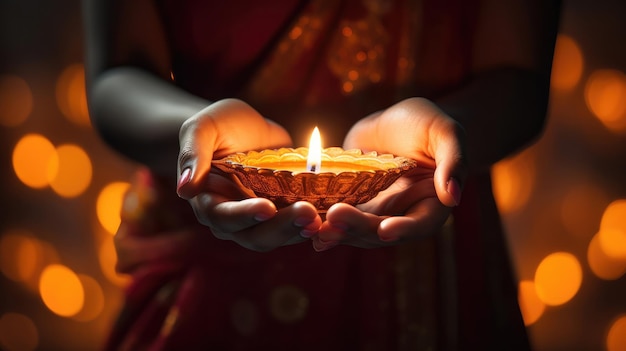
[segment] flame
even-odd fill
[[[321,138],[319,130],[316,126],[312,133],[309,146],[309,151],[307,159],[307,171],[319,173],[321,168],[321,152],[322,154]]]

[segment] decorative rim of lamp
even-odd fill
[[[387,188],[402,175],[417,166],[417,161],[408,158],[374,152],[365,153],[357,149],[344,150],[338,146],[322,149],[321,172],[317,173],[306,170],[308,147],[284,148],[233,154],[213,162],[213,166],[227,173],[234,174],[243,186],[254,192],[256,196],[269,199],[280,208],[285,207],[298,201],[309,201],[322,213],[334,204],[341,202],[353,205],[364,203],[372,199],[381,191]],[[338,164],[355,166],[358,170],[324,171],[324,168]],[[279,167],[267,167],[267,165],[285,165],[290,164],[302,164],[303,171],[286,170]]]

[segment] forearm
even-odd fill
[[[539,137],[545,124],[549,90],[549,77],[544,74],[533,73],[527,70],[512,69],[499,69],[484,73],[459,90],[436,101],[442,109],[461,124],[466,129],[470,167],[472,171],[487,170],[491,165],[523,148]]]
[[[179,130],[184,121],[211,103],[193,95],[141,69],[129,67],[120,67],[108,70],[94,78],[90,84],[88,98],[91,118],[94,126],[106,143],[129,158],[145,165],[161,175],[175,176],[176,162],[179,149]]]

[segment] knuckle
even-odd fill
[[[185,168],[184,166],[189,164],[193,162],[193,160],[197,158],[197,155],[195,151],[191,146],[187,144],[182,146],[179,152],[178,161],[178,163],[181,169]]]
[[[198,117],[196,116],[192,116],[184,121],[181,126],[179,130],[179,138],[183,138],[185,136],[189,133],[196,129],[196,125],[198,124]]]

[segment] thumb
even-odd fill
[[[177,192],[180,197],[188,200],[194,197],[200,193],[202,189],[202,183],[210,171],[213,154],[213,147],[216,137],[214,128],[203,128],[200,124],[209,121],[209,119],[201,119],[202,123],[195,118],[192,118],[184,122],[180,131],[180,149],[178,158],[177,177]]]
[[[463,142],[464,138],[464,132],[460,126],[456,123],[447,128],[443,134],[439,134],[431,144],[434,154],[435,162],[436,166],[434,176],[435,190],[440,201],[445,205],[451,207],[460,205],[463,186],[468,170],[466,155]]]

